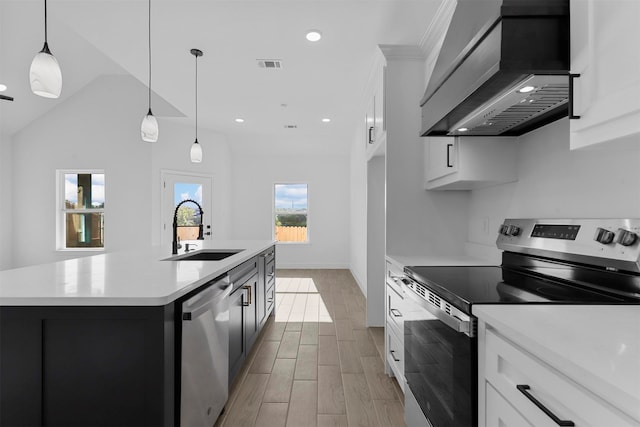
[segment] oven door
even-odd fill
[[[432,427],[458,427],[477,426],[477,339],[475,335],[475,318],[456,309],[421,285],[409,280],[405,285],[405,303],[410,305],[404,324],[405,344],[405,376],[408,386],[424,415]],[[426,295],[426,299],[416,293],[416,289]],[[406,414],[406,417],[416,415]]]

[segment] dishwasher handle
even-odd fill
[[[215,282],[204,290],[198,293],[182,304],[182,320],[189,321],[197,317],[208,310],[211,304],[215,301],[228,297],[231,291],[232,285],[229,281],[228,277]]]

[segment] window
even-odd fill
[[[58,237],[58,250],[104,250],[104,217],[105,195],[105,176],[103,171],[94,170],[84,171],[58,171],[59,190],[58,195],[59,204]]]
[[[308,188],[307,184],[275,184],[274,189],[274,234],[276,242],[301,243],[307,243],[309,240],[308,225]]]

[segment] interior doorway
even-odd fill
[[[202,219],[203,227],[203,238],[209,240],[213,237],[212,220],[212,176],[201,174],[193,174],[177,171],[161,170],[161,204],[162,208],[161,223],[161,244],[167,244],[172,242],[173,219],[176,206],[181,202],[188,199],[197,202],[202,208],[202,218],[200,218],[200,211],[194,203],[183,203],[178,212],[178,237],[182,240],[195,240],[198,235],[198,227]]]

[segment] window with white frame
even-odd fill
[[[293,184],[274,184],[274,237],[277,242],[296,243],[308,243],[309,239],[308,185],[303,183],[297,183]]]
[[[104,250],[104,218],[105,196],[105,175],[103,170],[57,170],[58,180],[58,250]]]

